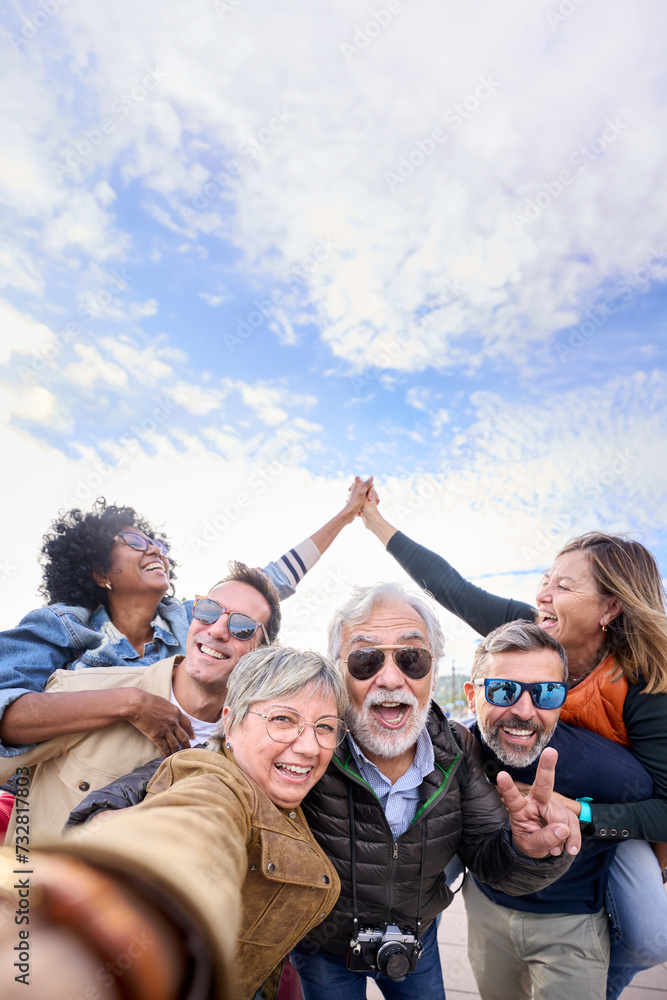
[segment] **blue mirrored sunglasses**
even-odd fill
[[[484,686],[484,691],[487,702],[495,707],[508,707],[517,703],[524,691],[528,691],[534,706],[539,709],[550,710],[561,708],[565,701],[567,696],[569,685],[564,682],[547,681],[526,683],[513,680],[490,678],[474,680],[474,686]]]

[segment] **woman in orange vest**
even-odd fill
[[[667,619],[664,608],[664,591],[657,562],[641,543],[592,531],[570,542],[559,552],[536,597],[537,609],[525,603],[492,595],[463,579],[442,557],[409,539],[380,516],[374,496],[369,497],[362,511],[363,521],[418,584],[427,590],[446,608],[484,636],[497,626],[515,619],[536,620],[567,649],[571,688],[561,715],[563,721],[595,731],[630,748],[654,780],[654,797],[641,803],[598,803],[566,800],[581,820],[584,834],[618,843],[609,878],[606,905],[612,921],[612,944],[607,1000],[614,1000],[638,971],[667,961],[667,896],[662,883],[667,880],[667,844],[655,843],[655,854],[647,843],[667,841]]]

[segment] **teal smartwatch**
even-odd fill
[[[575,800],[579,802],[581,807],[579,817],[580,823],[592,823],[592,812],[590,803],[593,801],[591,797],[582,797]]]

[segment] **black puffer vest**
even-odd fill
[[[408,829],[395,841],[379,801],[370,787],[358,774],[347,741],[337,751],[326,773],[304,801],[303,808],[312,831],[335,865],[341,880],[341,896],[329,917],[309,934],[308,940],[316,943],[329,953],[342,956],[346,953],[352,930],[352,880],[351,876],[350,791],[352,798],[355,824],[357,909],[361,927],[377,927],[387,923],[415,929],[421,880],[422,934],[437,914],[451,902],[452,894],[446,884],[442,870],[456,851],[462,838],[461,786],[466,784],[468,767],[463,748],[457,742],[439,707],[433,703],[427,725],[435,750],[435,770],[425,778],[420,790],[420,800],[415,817]],[[507,816],[500,806],[496,826],[502,826]]]

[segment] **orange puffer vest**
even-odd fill
[[[563,722],[593,731],[626,747],[631,747],[623,717],[623,708],[628,689],[628,682],[624,675],[614,681],[610,676],[614,663],[613,653],[611,654],[578,684],[570,690],[560,716]]]

